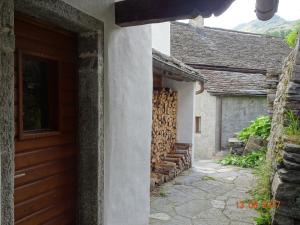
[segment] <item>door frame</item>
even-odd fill
[[[37,19],[64,29],[78,34],[78,111],[78,145],[79,149],[78,160],[78,181],[77,210],[77,223],[81,225],[90,224],[95,224],[99,225],[103,224],[104,198],[104,95],[104,74],[103,67],[104,29],[103,22],[80,11],[60,0],[5,0],[0,7],[0,15],[4,18],[0,24],[0,40],[4,40],[0,46],[0,141],[1,158],[0,162],[1,172],[1,225],[14,225],[14,207],[13,203],[14,187],[14,136],[15,132],[14,115],[14,52],[15,48],[14,29],[14,22],[15,12],[29,16],[33,16]]]

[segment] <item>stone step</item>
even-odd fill
[[[286,145],[285,143],[284,150],[285,152],[290,153],[300,154],[300,145],[293,144],[291,143],[287,143]]]
[[[300,154],[290,153],[284,152],[283,157],[285,160],[293,162],[298,163],[300,164]]]
[[[284,166],[289,170],[295,170],[300,171],[300,164],[298,164],[298,163],[287,160],[284,159],[283,162]]]
[[[278,174],[281,180],[285,182],[291,183],[300,184],[300,171],[292,170],[280,169],[279,171],[278,169]]]

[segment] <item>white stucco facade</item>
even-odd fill
[[[181,82],[169,79],[163,79],[163,85],[174,90],[178,92],[177,118],[177,143],[188,143],[192,144],[193,148],[193,154],[194,152],[194,133],[195,125],[194,127],[195,107],[195,94],[196,82]]]
[[[153,24],[151,25],[152,29],[152,47],[157,50],[167,55],[170,55],[170,47],[171,49],[170,42],[170,38],[171,33],[170,28],[170,22],[166,22],[164,23]]]
[[[196,95],[196,111],[195,116],[201,117],[201,124],[200,128],[201,132],[195,134],[195,159],[210,159],[217,150],[218,137],[217,130],[217,98],[211,95],[205,91],[199,95]]]
[[[121,28],[114,25],[114,19],[113,0],[89,0],[85,1],[77,0],[63,0],[67,3],[104,22],[105,31],[104,35],[105,41],[104,53],[105,69],[105,94],[104,92],[105,103],[104,107],[105,113],[105,161],[104,172],[105,176],[104,183],[104,225],[148,225],[148,221],[150,209],[150,157],[151,135],[152,91],[152,56],[151,25],[126,28]]]

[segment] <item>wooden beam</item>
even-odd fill
[[[115,3],[115,20],[116,24],[123,27],[155,23],[178,20],[181,19],[191,19],[196,17],[200,15],[206,18],[210,17],[213,13],[216,17],[220,15],[231,5],[234,0],[124,0]]]

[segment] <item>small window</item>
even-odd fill
[[[58,64],[56,61],[28,55],[21,55],[20,59],[21,61],[21,78],[20,80],[22,85],[21,92],[22,105],[21,109],[22,125],[22,131],[25,133],[52,131],[54,131],[58,129],[58,80]]]
[[[199,116],[197,116],[195,120],[195,124],[196,122],[195,127],[195,132],[197,133],[201,133],[201,117]]]

